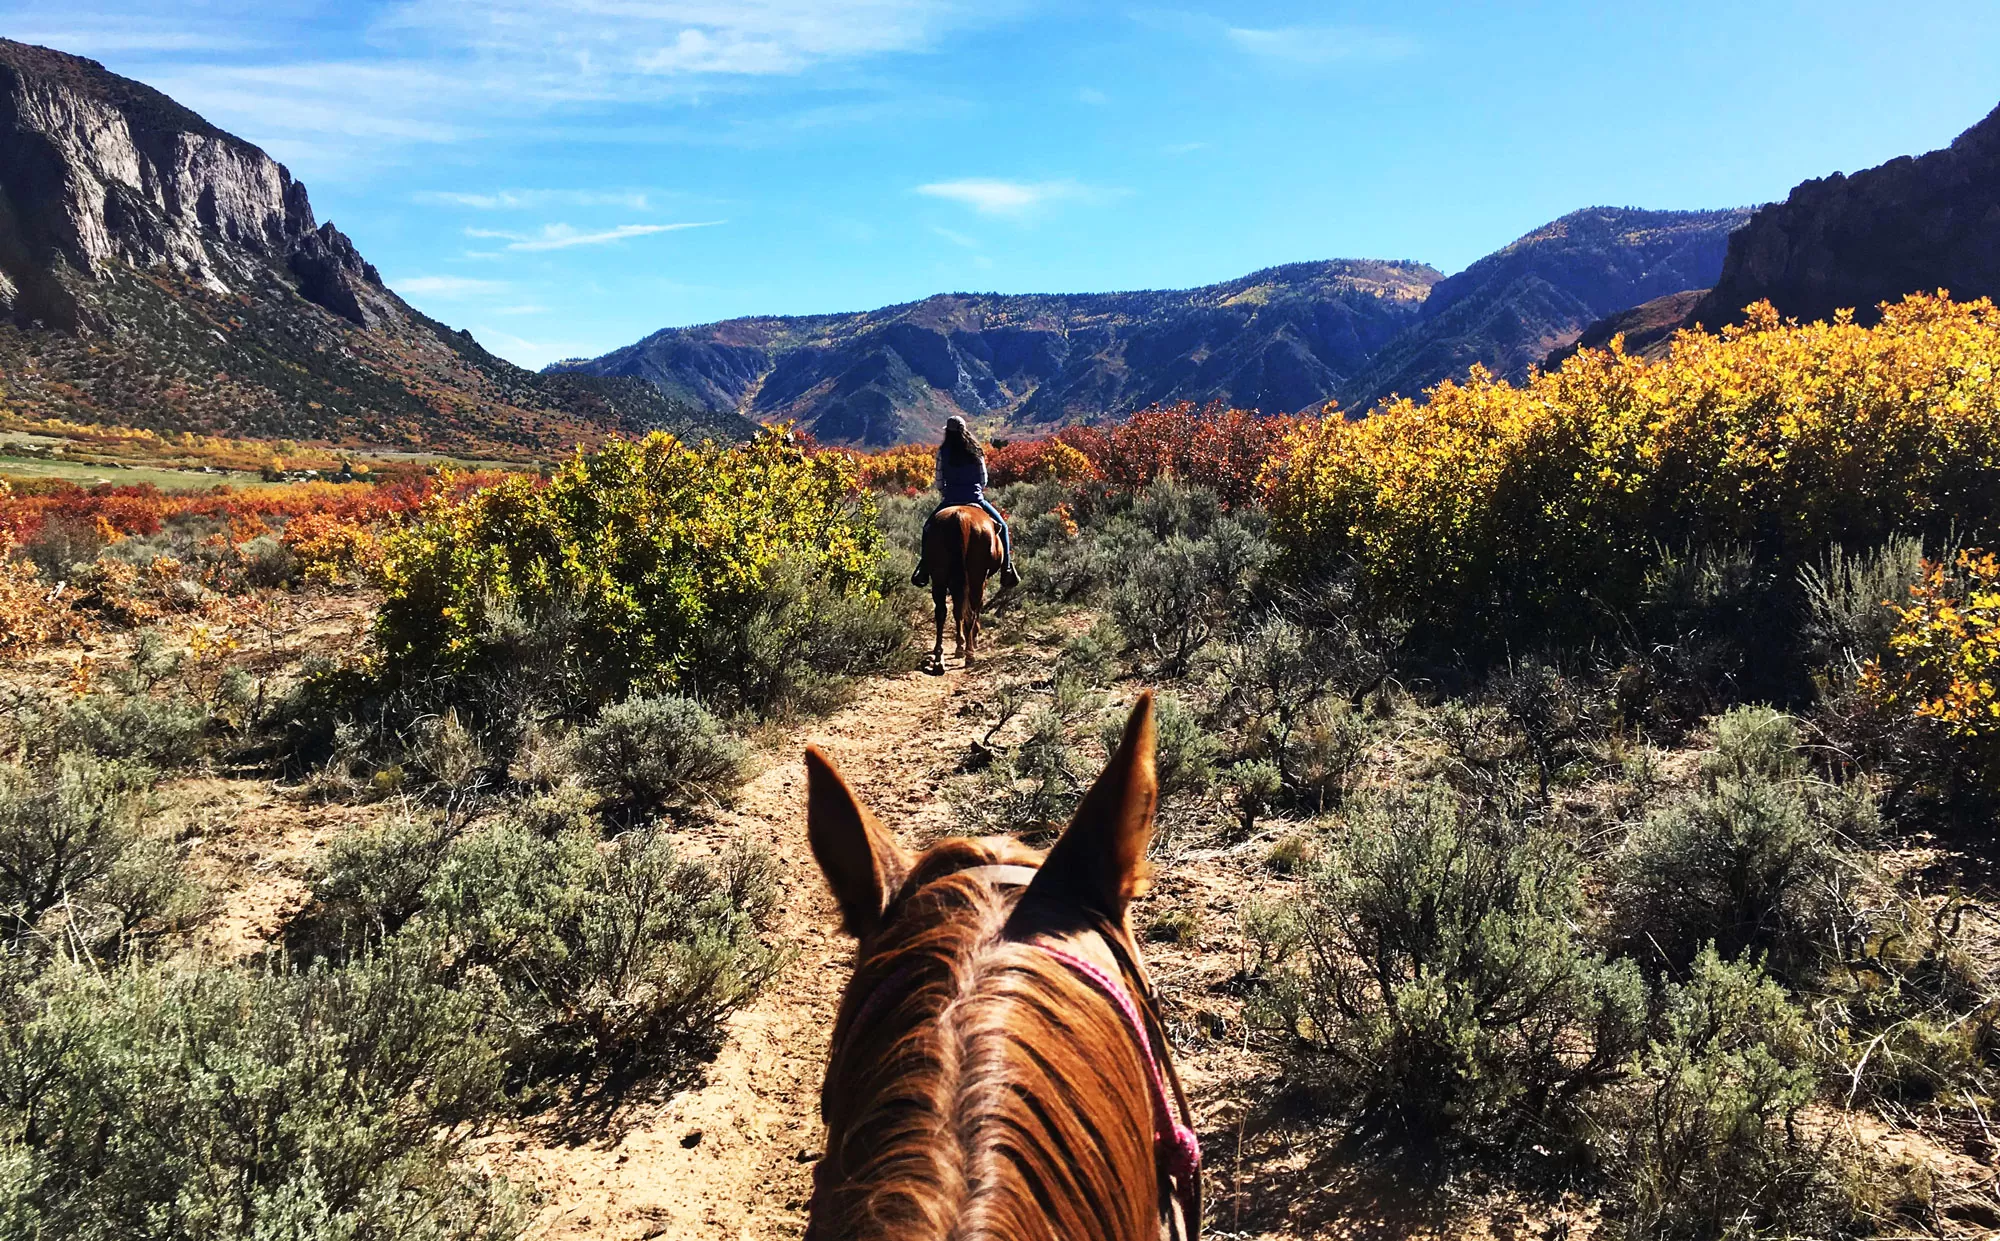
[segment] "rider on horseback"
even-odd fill
[[[954,414],[946,423],[944,437],[937,454],[936,479],[942,501],[932,515],[946,508],[962,505],[979,506],[993,519],[1001,534],[1003,558],[1000,580],[1003,589],[1011,589],[1021,581],[1011,559],[1011,536],[1006,522],[997,509],[982,493],[988,477],[982,448],[971,434],[964,419]],[[921,556],[911,581],[920,588],[928,583],[929,571]]]

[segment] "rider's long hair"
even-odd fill
[[[954,416],[947,420],[944,433],[943,448],[948,462],[954,465],[967,465],[983,461],[983,449],[971,433],[962,417]]]

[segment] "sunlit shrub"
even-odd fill
[[[209,910],[203,892],[184,875],[175,856],[140,833],[148,814],[146,795],[151,773],[131,763],[104,761],[83,753],[69,753],[43,763],[0,765],[0,938],[17,943],[38,932],[90,951],[114,952],[140,934],[157,934],[195,922]]]
[[[1864,665],[1857,686],[1864,700],[1904,742],[1903,753],[1890,756],[1900,768],[1944,786],[1948,795],[1961,783],[1989,792],[2000,777],[2000,693],[1996,693],[1996,665],[2000,665],[2000,557],[1978,549],[1961,551],[1952,564],[1926,564],[1921,580],[1910,588],[1907,601],[1893,605],[1896,619],[1884,652]]]
[[[713,1047],[725,1019],[774,978],[790,956],[759,939],[775,910],[777,891],[769,856],[738,846],[712,866],[682,857],[664,835],[649,831],[625,833],[604,849],[594,832],[569,831],[545,839],[512,818],[455,842],[424,892],[424,911],[404,930],[405,939],[425,945],[466,987],[489,990],[516,1090],[547,1081],[596,1082],[647,1072],[681,1074]]]
[[[1872,547],[1896,532],[1984,527],[2000,512],[2000,314],[1991,303],[1916,296],[1886,307],[1880,325],[1783,323],[1767,305],[1719,336],[1684,332],[1667,361],[1651,365],[1618,353],[1587,350],[1518,388],[1479,372],[1430,390],[1428,404],[1394,401],[1357,423],[1331,417],[1299,426],[1263,476],[1275,538],[1295,566],[1352,559],[1375,594],[1438,626],[1546,624],[1575,637],[1632,608],[1656,549],[1746,545],[1782,567],[1804,565],[1831,544]]]
[[[1253,1005],[1253,1017],[1274,1036],[1292,1082],[1325,1109],[1353,1112],[1362,1122],[1399,1141],[1422,1146],[1498,1143],[1532,1125],[1545,1142],[1575,1128],[1587,1090],[1617,1080],[1643,1033],[1646,995],[1631,962],[1606,962],[1576,929],[1583,900],[1576,855],[1554,831],[1482,817],[1441,786],[1358,807],[1312,868],[1295,912],[1296,948]]]
[[[808,453],[773,431],[742,447],[689,446],[661,432],[637,442],[618,440],[566,462],[545,485],[515,477],[454,502],[440,502],[388,542],[381,572],[386,592],[375,629],[393,675],[466,684],[510,679],[502,645],[488,633],[488,619],[504,612],[560,646],[556,659],[566,691],[583,710],[640,692],[672,691],[688,678],[705,630],[750,624],[769,567],[792,552],[811,548],[814,587],[832,596],[871,592],[879,539],[868,504],[856,496],[852,461],[840,455]]]
[[[147,1237],[169,1241],[337,1236],[360,1241],[496,1241],[517,1235],[523,1222],[504,1184],[454,1160],[470,1127],[486,1117],[500,1083],[501,1063],[471,996],[438,985],[407,957],[384,956],[340,970],[268,971],[259,968],[127,967],[105,972],[59,965],[38,983],[9,997],[7,1020],[0,1023],[0,1163],[20,1236]]]
[[[333,583],[355,572],[366,572],[378,566],[382,555],[380,539],[372,528],[363,522],[329,513],[306,513],[292,518],[283,529],[282,543],[299,561],[302,572],[309,581]]]
[[[634,698],[606,708],[595,722],[580,731],[573,744],[575,761],[587,783],[606,794],[640,808],[730,798],[747,772],[748,750],[698,701],[668,695],[660,698]]]
[[[1678,970],[1706,943],[1729,955],[1765,955],[1784,978],[1809,978],[1820,957],[1832,950],[1852,896],[1853,879],[1846,851],[1872,831],[1873,809],[1865,795],[1825,784],[1806,772],[1792,720],[1767,708],[1743,707],[1716,720],[1716,749],[1705,758],[1697,787],[1650,814],[1611,861],[1615,909],[1635,952]]]
[[[1600,1115],[1597,1144],[1612,1170],[1621,1211],[1614,1234],[1634,1241],[1701,1241],[1767,1235],[1831,1237],[1853,1227],[1825,1143],[1802,1132],[1794,1122],[1813,1095],[1816,1079],[1808,1061],[1806,1019],[1778,985],[1753,965],[1724,961],[1710,948],[1695,959],[1691,981],[1668,990],[1664,1031],[1633,1061],[1634,1082],[1610,1096]]]

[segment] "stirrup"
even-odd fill
[[[1011,589],[1019,584],[1022,577],[1011,561],[1003,566],[1000,576],[1000,583],[1004,589]]]
[[[910,580],[913,586],[920,588],[928,584],[930,574],[926,567],[920,564],[913,573]]]

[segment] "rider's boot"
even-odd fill
[[[1021,578],[1010,556],[1003,563],[1000,575],[1000,582],[1003,590],[1010,590],[1019,585]]]
[[[913,586],[920,588],[928,584],[929,580],[929,571],[925,563],[920,559],[918,564],[910,579]]]

